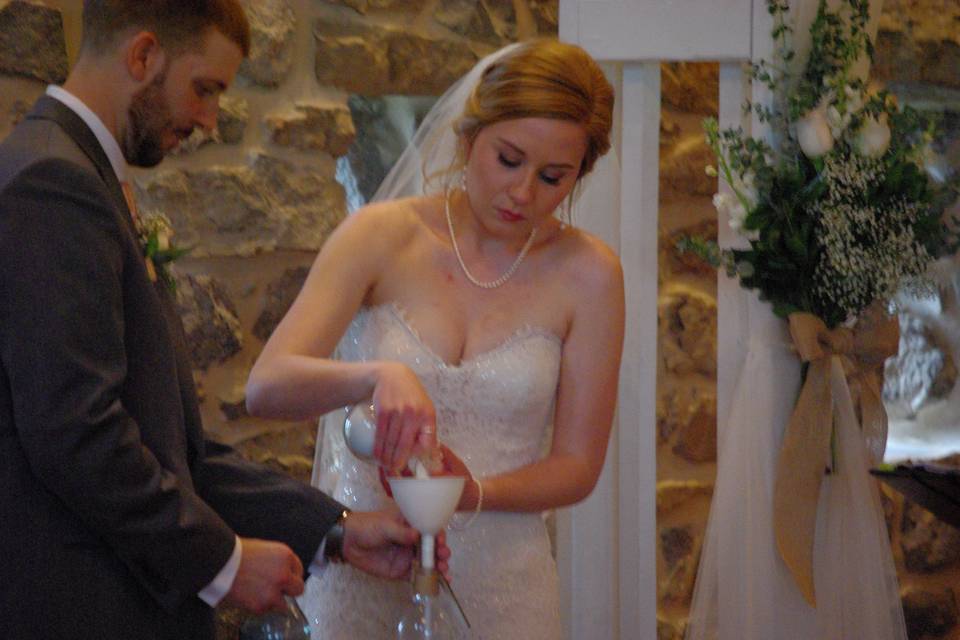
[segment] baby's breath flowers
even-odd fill
[[[901,287],[907,286],[915,291],[923,289],[923,275],[934,258],[923,243],[918,242],[914,229],[925,213],[923,205],[897,195],[879,202],[870,201],[885,177],[883,163],[870,157],[852,154],[845,156],[834,155],[828,158],[820,175],[827,185],[824,197],[812,206],[813,215],[819,216],[817,240],[822,253],[814,275],[816,294],[822,305],[846,310],[852,315],[877,300],[891,300]]]
[[[863,57],[872,57],[872,47],[864,29],[869,19],[867,0],[843,0],[834,11],[822,0],[811,28],[812,50],[799,77],[789,76],[791,28],[785,23],[790,4],[784,0],[766,0],[774,20],[779,62],[752,64],[752,79],[766,84],[774,93],[773,105],[746,105],[774,130],[776,148],[737,129],[721,130],[715,118],[704,121],[705,136],[717,159],[717,166],[706,169],[708,175],[718,175],[731,189],[713,197],[718,212],[725,214],[733,231],[746,240],[747,248],[723,249],[695,237],[681,240],[681,249],[691,250],[739,279],[743,287],[756,290],[782,318],[798,310],[813,313],[831,327],[850,321],[876,301],[889,301],[903,286],[918,292],[926,288],[924,275],[932,261],[957,241],[943,217],[952,185],[935,185],[925,170],[932,133],[915,110],[900,107],[888,92],[869,93],[863,80],[853,76],[854,64]]]

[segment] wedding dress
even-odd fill
[[[433,401],[437,414],[438,438],[462,458],[477,477],[501,473],[535,462],[543,454],[552,421],[561,354],[561,340],[544,328],[523,326],[497,346],[454,365],[443,361],[428,347],[397,305],[388,304],[360,309],[337,347],[337,358],[348,361],[387,359],[404,363],[416,373]],[[447,530],[447,543],[451,550],[451,583],[472,626],[466,638],[543,640],[560,638],[558,577],[545,524],[540,513],[482,512],[464,531]],[[312,625],[312,639],[393,638],[402,605],[409,598],[410,586],[407,582],[379,580],[344,564],[328,565],[319,577],[309,577],[300,603]],[[375,465],[357,460],[346,448],[342,433],[343,411],[334,412],[323,418],[314,469],[314,484],[355,511],[377,509],[388,505]]]

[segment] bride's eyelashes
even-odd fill
[[[501,164],[509,168],[516,168],[520,166],[522,160],[515,160],[507,158],[503,153],[499,153],[498,158]]]
[[[520,167],[522,160],[515,160],[507,157],[502,153],[498,153],[498,161],[504,166],[511,169]],[[559,184],[563,176],[553,176],[541,173],[539,177],[544,183],[554,187]]]

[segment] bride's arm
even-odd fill
[[[598,246],[587,262],[576,265],[577,281],[569,283],[578,298],[570,328],[564,342],[557,396],[552,446],[547,456],[539,461],[504,474],[478,478],[483,485],[483,510],[539,511],[575,503],[587,497],[595,485],[603,466],[617,397],[619,371],[624,329],[624,302],[622,269],[616,256],[606,246]],[[471,510],[476,507],[477,487],[469,482],[459,509]]]
[[[375,211],[362,210],[344,220],[330,236],[320,251],[298,296],[267,342],[251,371],[246,387],[247,407],[253,416],[286,419],[302,419],[311,418],[369,395],[375,380],[375,363],[345,363],[331,360],[330,356],[349,323],[378,277],[381,256],[387,248],[379,237],[370,235],[370,229],[377,216]]]
[[[299,295],[268,341],[251,371],[246,388],[246,404],[251,416],[296,420],[313,418],[333,409],[373,397],[378,410],[378,423],[384,423],[377,436],[376,453],[385,462],[403,464],[414,439],[425,422],[434,423],[434,409],[415,374],[401,363],[383,361],[344,362],[330,358],[333,350],[366,297],[413,231],[407,212],[395,201],[368,206],[347,218],[331,235],[317,257]],[[399,462],[394,449],[402,450]]]

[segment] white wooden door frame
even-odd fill
[[[576,223],[606,240],[620,255],[625,274],[627,324],[617,412],[604,470],[593,494],[583,503],[557,513],[558,564],[562,583],[562,606],[567,637],[572,640],[656,640],[656,381],[657,359],[657,267],[660,89],[660,61],[720,60],[720,124],[752,124],[741,114],[741,105],[750,90],[741,66],[745,60],[770,57],[770,21],[765,0],[560,0],[560,39],[580,44],[604,65],[617,93],[617,120],[613,143],[621,162],[603,182],[609,189],[609,205],[586,212]],[[742,293],[734,282],[722,277],[718,289],[718,438],[729,410],[729,398],[745,353],[746,328],[742,320]],[[725,219],[720,221],[720,244],[732,242]],[[753,99],[763,98],[754,87]]]

